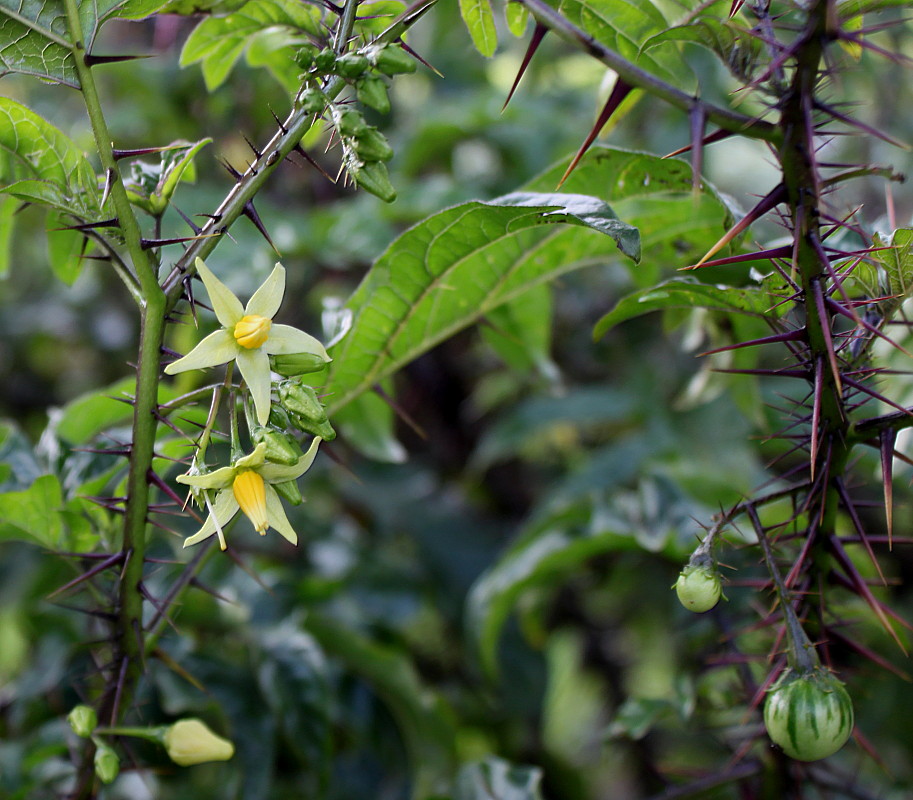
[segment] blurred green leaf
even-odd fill
[[[507,2],[505,6],[505,16],[507,25],[510,32],[515,36],[520,37],[524,35],[527,26],[529,15],[528,9],[519,2]]]
[[[453,800],[542,800],[540,788],[543,773],[539,768],[516,765],[499,758],[492,757],[462,767],[458,776]]]
[[[328,387],[332,397],[330,414],[455,332],[477,321],[487,312],[549,278],[597,260],[613,239],[630,258],[637,253],[637,231],[612,217],[609,207],[593,198],[525,193],[488,203],[470,202],[436,214],[401,235],[380,257],[347,304],[353,313],[353,326],[339,344],[333,348]],[[610,233],[610,239],[595,238],[590,231],[579,231],[578,225]],[[557,227],[555,223],[570,223],[568,228]]]
[[[40,476],[27,490],[0,494],[0,541],[14,539],[37,542],[47,548],[56,550],[62,543],[65,530],[61,517],[60,511],[63,505],[63,497],[59,480],[53,475]]]
[[[407,457],[406,451],[396,438],[394,432],[395,413],[388,403],[375,393],[370,391],[362,394],[335,413],[332,420],[333,424],[338,426],[343,438],[367,457],[378,461],[390,463],[404,463]]]
[[[47,233],[48,255],[50,265],[56,277],[68,286],[73,284],[79,276],[84,263],[82,256],[86,246],[86,238],[83,232],[76,230],[64,230],[65,226],[70,223],[58,212],[49,212],[47,219],[48,229]]]
[[[11,264],[13,235],[16,209],[21,205],[20,201],[10,195],[0,196],[0,280],[8,275]]]
[[[493,55],[497,47],[497,35],[490,0],[459,0],[460,12],[476,48],[481,55],[488,57]]]
[[[203,19],[192,32],[185,42],[180,59],[182,67],[201,61],[207,88],[212,91],[224,82],[237,60],[254,37],[271,28],[278,27],[285,29],[288,44],[308,42],[305,33],[317,37],[324,35],[321,26],[322,14],[316,6],[307,5],[291,0],[250,0],[237,10],[225,16],[214,16]]]
[[[483,337],[513,370],[524,371],[534,368],[551,382],[556,383],[560,380],[559,369],[550,356],[552,337],[552,288],[544,284],[532,288],[521,297],[492,310],[485,318],[486,323],[480,329]]]
[[[760,317],[777,301],[762,287],[746,288],[708,285],[691,278],[676,278],[633,293],[619,300],[613,309],[602,317],[594,327],[593,339],[601,338],[614,326],[626,320],[658,310],[703,308],[730,313],[740,313]]]
[[[453,766],[455,737],[449,709],[420,679],[411,661],[405,654],[377,643],[328,618],[312,613],[304,619],[304,626],[317,640],[326,652],[344,662],[349,670],[366,681],[389,708],[409,752],[413,773],[413,797],[418,800],[439,791],[447,782]]]

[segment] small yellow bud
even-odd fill
[[[236,324],[233,333],[235,339],[239,345],[247,349],[256,349],[260,347],[267,341],[272,322],[269,318],[255,314],[243,316]]]
[[[240,508],[261,535],[265,535],[269,525],[266,507],[266,495],[264,481],[260,474],[252,470],[246,470],[237,475],[232,485],[233,492]]]
[[[182,766],[188,766],[211,761],[222,761],[230,759],[234,753],[234,745],[229,741],[216,735],[199,719],[192,718],[179,721],[168,728],[164,735],[164,745],[170,758],[176,763]]]

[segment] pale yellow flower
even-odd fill
[[[307,451],[292,466],[265,461],[266,443],[260,443],[253,452],[236,460],[231,466],[221,468],[209,473],[179,475],[176,480],[195,489],[218,490],[214,501],[210,503],[207,491],[201,493],[210,513],[200,530],[184,541],[184,547],[189,547],[218,533],[221,549],[226,549],[223,528],[240,509],[250,520],[258,532],[263,536],[271,526],[292,544],[297,544],[298,538],[286,516],[279,495],[272,485],[298,479],[309,468],[315,459],[321,439],[315,438]]]
[[[218,366],[234,359],[251,394],[259,423],[264,426],[269,418],[271,384],[269,355],[312,354],[329,363],[330,359],[322,344],[314,337],[293,327],[271,322],[281,305],[285,288],[285,271],[281,264],[276,264],[272,272],[251,298],[246,306],[208,269],[199,257],[194,264],[206,288],[215,314],[222,327],[206,337],[187,355],[166,366],[165,373],[170,375],[189,370]]]

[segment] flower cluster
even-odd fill
[[[245,306],[200,260],[195,263],[221,328],[203,339],[190,353],[166,366],[167,374],[224,365],[232,361],[237,364],[254,410],[248,416],[251,438],[257,444],[249,454],[235,456],[230,465],[210,471],[195,465],[176,481],[190,487],[191,493],[209,513],[201,529],[184,541],[185,548],[217,534],[223,551],[226,547],[223,529],[240,509],[262,536],[271,527],[294,545],[298,538],[284,511],[279,495],[300,503],[296,481],[312,465],[321,441],[336,436],[312,390],[301,383],[297,392],[289,393],[287,380],[283,381],[278,403],[274,406],[271,368],[281,369],[270,358],[281,358],[283,375],[290,374],[285,368],[289,363],[300,365],[299,372],[321,370],[330,359],[320,341],[296,328],[272,322],[282,302],[285,288],[285,270],[279,263]],[[307,390],[315,398],[317,427],[312,419],[303,419],[298,404],[287,410],[283,405]],[[316,435],[305,453],[276,419]],[[232,444],[237,445],[237,430],[232,429]]]

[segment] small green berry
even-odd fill
[[[701,613],[711,610],[718,602],[722,593],[721,579],[718,573],[713,569],[706,566],[696,566],[688,565],[681,572],[675,586],[678,598],[685,608],[696,613]]]

